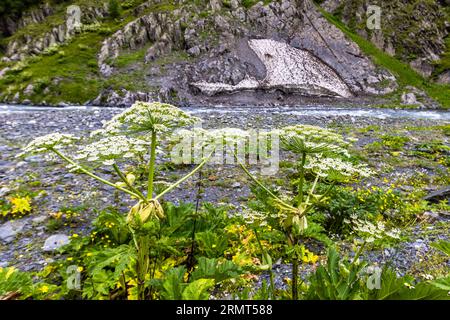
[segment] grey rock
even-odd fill
[[[48,216],[44,215],[40,215],[40,216],[35,217],[30,220],[34,223],[39,224],[43,222],[48,219]]]
[[[436,81],[437,82],[443,84],[450,84],[450,70],[447,70],[439,75]]]
[[[438,203],[439,201],[446,200],[446,198],[449,202],[450,204],[450,186],[430,193],[426,196],[425,195],[424,200],[434,203]]]
[[[170,52],[172,48],[170,43],[166,41],[159,41],[150,47],[147,51],[145,57],[145,62],[148,63],[154,61],[161,56]]]
[[[438,220],[439,220],[440,215],[434,212],[428,211],[423,213],[422,218],[428,222],[432,223]]]
[[[214,11],[219,11],[222,7],[222,1],[220,0],[211,0],[209,1],[211,9]]]
[[[0,71],[0,78],[4,76],[10,69],[11,68],[7,67],[1,70]]]
[[[4,197],[7,193],[11,191],[10,189],[6,187],[2,187],[1,189],[0,187],[0,197]]]
[[[56,234],[47,238],[43,246],[43,251],[47,252],[51,252],[57,250],[63,246],[69,243],[70,241],[68,236],[64,234]]]
[[[431,75],[434,69],[431,63],[425,58],[418,58],[410,62],[410,66],[415,70],[423,76],[426,77],[432,76]]]
[[[9,221],[3,224],[0,228],[0,238],[3,242],[8,243],[12,242],[18,233],[22,232],[23,229],[26,223],[26,222],[20,220],[17,220],[13,221]]]
[[[188,49],[187,53],[192,56],[195,57],[199,56],[201,52],[199,46],[195,46],[193,47],[189,49]]]
[[[409,93],[404,92],[401,97],[401,103],[407,105],[413,105],[418,104],[418,102],[415,94],[411,92]]]
[[[16,92],[16,93],[13,98],[12,102],[14,103],[18,103],[20,98],[20,96],[19,92]]]
[[[56,105],[59,107],[67,107],[70,105],[68,103],[64,102],[60,102]]]

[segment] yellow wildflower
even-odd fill
[[[49,291],[49,287],[46,285],[44,285],[40,287],[39,290],[41,293],[47,293]]]
[[[9,199],[9,200],[13,206],[12,209],[11,213],[18,213],[23,214],[27,212],[30,212],[31,210],[30,198],[27,196],[25,197],[14,197]]]

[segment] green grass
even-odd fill
[[[144,60],[147,49],[150,47],[151,43],[149,43],[145,46],[135,51],[124,52],[120,54],[118,58],[114,61],[113,62],[113,66],[119,68],[124,68],[138,61],[142,61]]]
[[[442,107],[446,109],[450,108],[450,86],[431,83],[425,79],[406,64],[391,56],[379,49],[369,41],[354,33],[345,25],[334,16],[319,7],[318,8],[320,11],[327,20],[338,28],[360,47],[361,50],[368,56],[369,56],[376,65],[386,68],[395,75],[401,88],[408,85],[424,90],[431,97],[441,104]]]
[[[0,80],[0,91],[14,93],[25,88],[31,83],[35,86],[35,93],[29,97],[32,102],[36,103],[44,101],[51,103],[57,103],[63,101],[69,101],[75,103],[83,103],[94,98],[98,93],[100,89],[100,83],[98,79],[98,68],[96,60],[96,55],[99,49],[103,36],[96,33],[85,33],[76,37],[66,45],[58,47],[57,52],[50,55],[42,55],[38,57],[30,58],[23,69],[17,73],[9,74]],[[49,93],[45,95],[44,90],[48,87]]]
[[[242,6],[243,6],[248,9],[249,8],[250,8],[257,3],[261,1],[261,0],[242,0]],[[272,2],[272,0],[263,0],[263,4],[266,5]]]
[[[446,49],[445,53],[441,56],[441,60],[436,64],[436,68],[434,72],[435,75],[437,75],[447,70],[450,70],[450,36],[447,36],[446,41]]]

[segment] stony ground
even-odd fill
[[[12,194],[18,190],[25,190],[34,193],[32,213],[12,222],[0,217],[0,266],[15,266],[25,270],[37,270],[60,257],[49,248],[43,248],[45,242],[51,235],[69,236],[75,234],[88,234],[91,220],[96,216],[95,209],[117,204],[117,200],[109,187],[97,183],[85,177],[70,173],[62,166],[49,163],[39,156],[30,156],[23,158],[15,158],[22,146],[37,136],[56,131],[74,133],[81,136],[101,126],[103,120],[107,120],[120,111],[116,109],[96,109],[74,110],[57,109],[28,112],[0,113],[0,199]],[[309,124],[332,127],[360,138],[356,148],[363,149],[364,145],[377,141],[373,131],[364,129],[374,126],[391,130],[403,130],[420,127],[426,128],[446,123],[446,121],[393,118],[382,119],[369,117],[335,116],[292,114],[250,108],[241,112],[224,112],[220,109],[200,113],[194,109],[190,110],[205,120],[204,127],[212,127],[271,128],[291,124]],[[449,225],[449,216],[444,213],[440,215],[431,215],[427,222],[416,223],[409,228],[409,240],[399,246],[380,250],[368,253],[367,258],[379,264],[391,263],[401,272],[423,266],[426,262],[426,254],[430,250],[429,243],[438,239],[448,239]],[[248,184],[242,174],[233,167],[215,167],[204,169],[202,183],[205,190],[201,201],[231,203],[238,207],[244,203],[249,192]],[[402,160],[395,162],[397,155],[389,158],[379,155],[378,159],[372,159],[372,165],[384,173],[367,184],[380,185],[385,178],[412,177],[421,173],[431,176],[436,176],[440,166],[414,161],[406,163]],[[173,201],[194,201],[198,176],[180,187],[167,198]],[[52,225],[52,215],[65,207],[74,208],[75,216],[58,227]],[[277,283],[282,286],[283,278],[289,274],[289,266],[281,263],[275,265]],[[427,138],[429,131],[417,130],[412,133],[414,141]],[[167,180],[176,179],[175,172],[164,171],[160,179]],[[425,188],[430,192],[443,186],[431,184]],[[113,172],[103,171],[102,175],[108,178]],[[121,200],[119,205],[126,209],[127,202]],[[404,185],[403,189],[407,192],[413,187]],[[390,166],[393,170],[385,170]]]

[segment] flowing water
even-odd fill
[[[197,115],[212,113],[226,114],[233,115],[255,113],[262,114],[280,114],[300,116],[349,116],[357,118],[363,117],[364,118],[389,119],[402,118],[413,119],[436,120],[450,122],[450,111],[438,110],[417,110],[369,108],[353,108],[326,106],[279,107],[236,107],[219,105],[214,107],[187,107],[183,109],[189,113]],[[15,105],[10,105],[0,104],[0,114],[24,113],[28,112],[51,111],[59,110],[63,111],[67,111],[71,110],[75,111],[92,110],[109,110],[118,108],[93,107],[89,106],[48,107]]]

